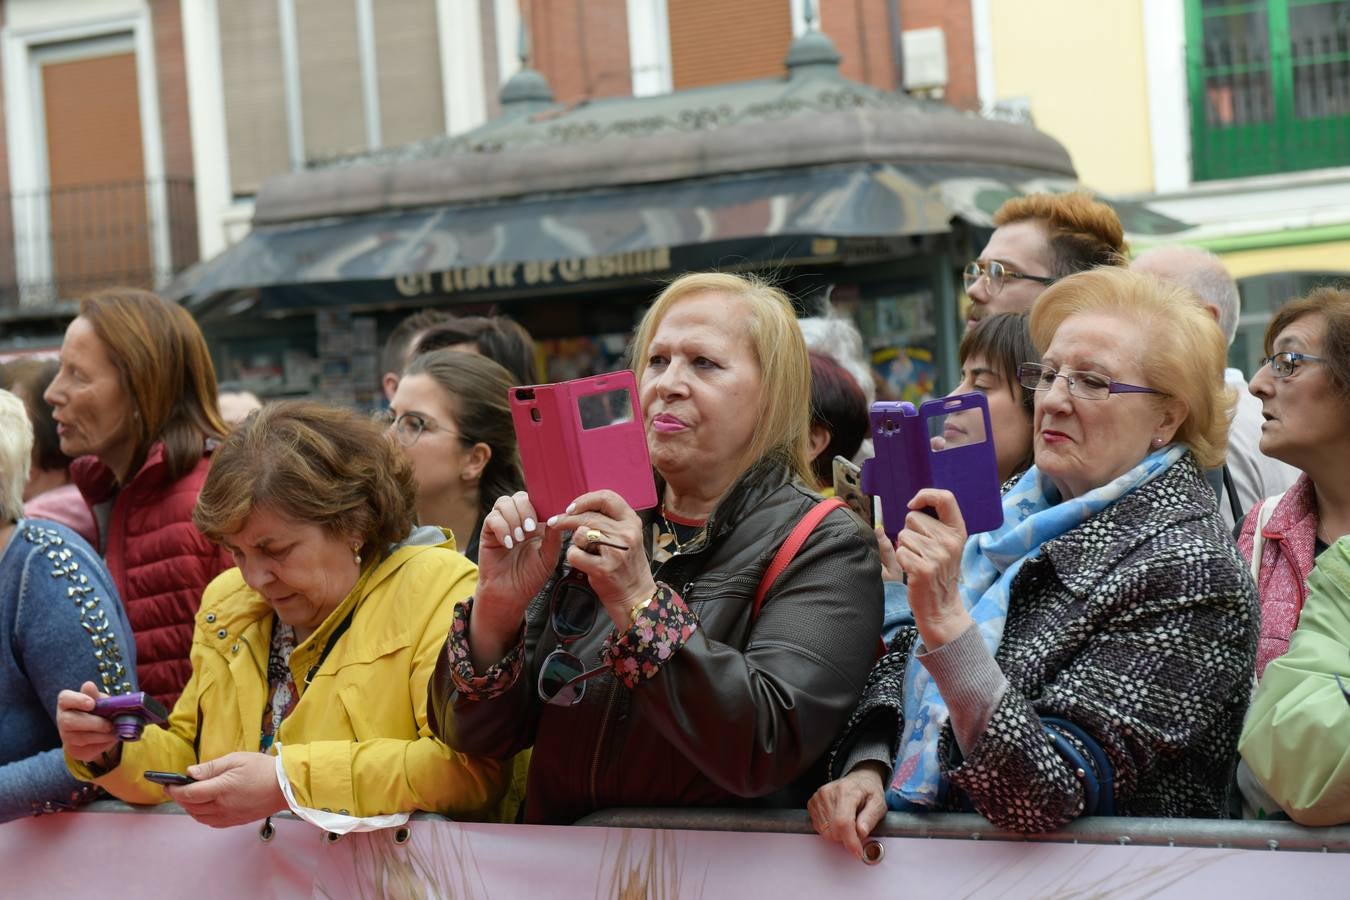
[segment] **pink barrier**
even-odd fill
[[[0,897],[187,897],[191,898],[352,897],[552,898],[557,897],[824,897],[843,896],[949,897],[1070,896],[1275,898],[1295,889],[1303,897],[1339,897],[1350,879],[1350,856],[1341,854],[906,838],[882,838],[886,854],[877,866],[865,866],[810,835],[589,827],[502,826],[426,820],[412,822],[408,843],[396,844],[393,831],[354,835],[329,843],[313,826],[287,818],[274,819],[275,833],[269,842],[260,841],[257,825],[217,831],[171,813],[82,811],[22,820],[0,826]]]

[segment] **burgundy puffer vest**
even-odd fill
[[[138,686],[171,707],[192,673],[189,658],[194,621],[204,587],[218,574],[233,564],[223,550],[203,537],[190,520],[192,511],[209,469],[209,450],[205,450],[196,467],[177,482],[168,482],[162,442],[153,445],[142,468],[118,491],[112,471],[92,455],[75,460],[70,473],[91,509],[111,499],[113,504],[106,535],[99,534],[103,555],[126,610],[136,641]]]

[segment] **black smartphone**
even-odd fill
[[[183,786],[195,783],[195,779],[185,774],[180,773],[150,770],[143,771],[143,777],[147,780],[157,784],[173,786]]]

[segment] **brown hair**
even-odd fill
[[[202,333],[188,311],[147,291],[117,287],[87,296],[80,303],[79,316],[89,322],[121,376],[123,386],[138,416],[131,422],[135,445],[129,472],[134,473],[145,460],[152,443],[162,439],[169,481],[176,481],[198,465],[206,438],[221,437],[227,430],[218,413],[216,374]]]
[[[414,525],[415,484],[411,465],[373,421],[352,411],[310,401],[297,400],[272,403],[254,413],[227,436],[213,456],[211,467],[193,513],[193,523],[206,537],[218,543],[239,530],[255,507],[261,506],[298,521],[317,524],[333,535],[355,533],[362,541],[361,555],[368,560],[381,559],[389,546],[405,539]]]
[[[59,437],[51,406],[44,398],[44,393],[59,371],[60,365],[57,360],[22,358],[0,367],[0,386],[12,392],[24,402],[34,435],[34,461],[40,469],[51,471],[67,470],[72,460],[60,450]]]
[[[498,497],[509,495],[523,489],[524,482],[509,402],[509,392],[514,383],[511,374],[499,364],[483,356],[445,349],[416,356],[404,372],[404,377],[425,374],[445,393],[461,438],[468,443],[485,443],[491,451],[479,481],[479,520],[489,513]]]
[[[1039,221],[1047,230],[1051,259],[1045,261],[1054,276],[1059,278],[1101,266],[1128,266],[1128,247],[1121,222],[1112,208],[1082,190],[1061,194],[1032,194],[1009,199],[994,213],[993,222],[999,226],[1025,221]]]
[[[1308,315],[1322,314],[1327,322],[1322,351],[1323,363],[1339,393],[1345,398],[1350,399],[1350,289],[1325,286],[1315,289],[1304,297],[1291,300],[1276,312],[1266,331],[1264,345],[1266,356],[1271,355],[1274,343],[1281,332],[1296,320]]]
[[[975,327],[966,332],[959,345],[959,359],[963,366],[972,356],[979,356],[1003,378],[1012,396],[1020,401],[1031,427],[1034,414],[1034,391],[1021,385],[1017,371],[1022,362],[1036,362],[1040,358],[1030,334],[1028,313],[999,313],[980,320]],[[1027,457],[1018,464],[1018,471],[1024,470],[1033,464],[1030,448]]]
[[[803,336],[790,301],[781,290],[755,277],[724,273],[690,273],[676,279],[663,290],[639,324],[633,344],[633,366],[639,382],[648,364],[647,352],[662,319],[678,301],[703,293],[721,293],[742,299],[747,310],[745,322],[760,369],[764,388],[763,409],[757,412],[760,423],[740,460],[742,473],[764,457],[778,456],[805,484],[813,484],[814,476],[809,457],[810,404],[811,400],[810,368]]]
[[[1145,386],[1167,390],[1165,395],[1146,395],[1155,403],[1167,402],[1168,397],[1179,399],[1188,409],[1173,439],[1188,446],[1202,469],[1216,468],[1224,462],[1230,416],[1237,394],[1223,383],[1227,343],[1217,323],[1196,295],[1185,287],[1131,270],[1111,267],[1075,274],[1056,283],[1038,298],[1030,313],[1030,332],[1039,355],[1044,355],[1060,325],[1071,316],[1090,313],[1111,315],[1138,326],[1147,345],[1137,349]]]
[[[413,350],[413,357],[438,350],[471,343],[478,353],[504,367],[510,375],[512,386],[536,384],[538,380],[534,341],[528,331],[516,321],[506,316],[475,317],[456,317],[429,328],[418,337]]]
[[[381,353],[381,379],[386,373],[400,373],[410,360],[410,355],[414,342],[422,333],[439,324],[454,321],[457,317],[447,311],[434,309],[425,309],[407,316],[398,322],[387,338]]]

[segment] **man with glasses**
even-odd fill
[[[1261,401],[1251,393],[1241,370],[1225,368],[1225,383],[1237,392],[1237,403],[1230,421],[1226,467],[1230,476],[1231,497],[1243,513],[1262,498],[1282,493],[1294,483],[1300,473],[1297,469],[1262,453],[1259,446],[1263,421]],[[1187,288],[1199,298],[1217,322],[1230,347],[1235,337],[1240,313],[1240,298],[1237,285],[1217,256],[1198,248],[1170,245],[1151,249],[1135,259],[1130,267]],[[1237,518],[1221,484],[1219,489],[1220,509],[1226,524],[1233,528]]]
[[[978,259],[971,261],[964,270],[964,285],[971,302],[966,325],[967,331],[988,315],[1026,312],[1045,289],[1061,277],[1105,265],[1124,265],[1128,250],[1122,226],[1113,209],[1080,191],[1063,194],[1033,194],[1007,200],[992,217],[997,227]]]

